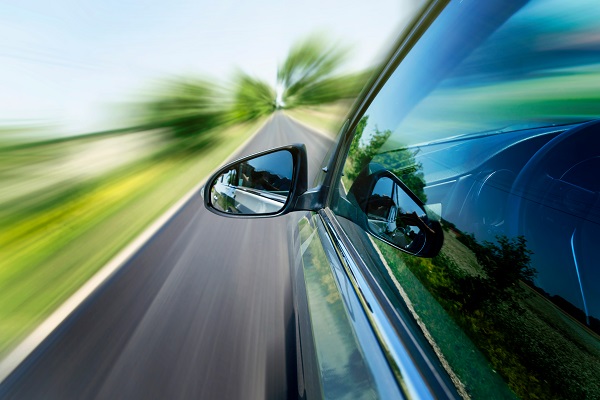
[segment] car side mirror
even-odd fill
[[[368,169],[362,174],[358,176],[350,190],[348,197],[362,210],[363,228],[372,235],[393,246],[405,252],[422,257],[433,257],[438,254],[442,246],[444,238],[441,225],[432,211],[427,209],[423,203],[403,182],[390,171],[382,169],[370,174]]]
[[[216,214],[233,217],[262,217],[282,215],[292,210],[299,196],[307,190],[307,164],[306,149],[302,143],[270,150],[252,155],[233,162],[225,166],[209,178],[203,190],[205,207]]]

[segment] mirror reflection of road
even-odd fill
[[[288,223],[297,213],[275,219],[237,220],[215,216],[206,210],[198,193],[133,259],[50,336],[0,387],[0,398],[19,399],[173,399],[187,398],[217,399],[241,399],[286,398],[289,379],[294,379],[296,366],[292,319],[292,304],[287,235]],[[309,183],[331,143],[330,139],[312,132],[280,113],[276,113],[241,153],[239,157],[276,146],[301,142],[307,145],[309,163]]]

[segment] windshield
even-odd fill
[[[595,0],[579,1],[575,4],[558,0],[531,1],[487,2],[467,0],[459,2],[452,2],[397,69],[367,112],[368,118],[364,140],[378,130],[391,130],[391,136],[381,148],[381,152],[404,146],[479,132],[496,133],[546,126],[558,125],[594,119],[600,115],[600,38],[599,9]]]

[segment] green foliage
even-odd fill
[[[552,392],[547,385],[543,385],[544,371],[539,364],[532,369],[520,355],[526,346],[525,342],[532,339],[521,336],[517,339],[518,345],[509,342],[509,337],[515,337],[515,333],[501,324],[504,319],[521,318],[523,311],[514,307],[515,303],[509,295],[497,297],[503,291],[486,275],[474,276],[465,271],[450,257],[442,252],[431,260],[412,257],[400,253],[401,260],[419,280],[487,358],[494,370],[500,374],[520,398],[552,398]],[[489,263],[488,270],[494,270],[493,264],[498,265],[504,260],[510,259],[512,254],[525,245],[524,241],[501,238],[504,245],[498,245],[487,242],[483,245],[479,244],[470,235],[471,243],[478,247],[483,259],[487,256],[493,257],[498,256],[497,260],[485,260]],[[524,271],[530,269],[528,264],[514,269]],[[513,295],[517,291],[509,291]]]
[[[380,131],[376,128],[372,135],[367,139],[363,140],[364,131],[368,123],[368,116],[364,116],[359,122],[355,130],[355,134],[349,150],[347,165],[348,165],[344,172],[349,180],[354,181],[360,173],[371,161],[380,148],[387,140],[391,134],[391,130]]]
[[[473,249],[479,262],[488,278],[495,283],[494,285],[498,292],[510,292],[514,294],[519,281],[524,281],[532,284],[534,278],[537,273],[535,269],[530,266],[530,256],[532,252],[526,248],[526,239],[522,236],[511,239],[503,235],[497,237],[498,245],[484,240],[483,245],[478,245]]]
[[[424,203],[428,202],[424,189],[425,185],[425,181],[421,163],[416,162],[415,157],[415,152],[405,148],[401,148],[391,152],[379,154],[374,157],[373,161],[384,165],[397,176],[398,176],[407,187]]]
[[[191,150],[196,150],[206,147],[217,138],[209,133],[217,127],[223,127],[255,120],[273,112],[275,108],[275,90],[265,82],[238,71],[231,85],[226,86],[204,78],[191,79],[183,78],[174,79],[163,83],[161,88],[153,95],[149,95],[151,99],[141,105],[139,129],[164,129],[171,137],[178,140],[165,152],[170,153]]]
[[[329,43],[321,37],[314,35],[294,45],[291,49],[285,61],[278,69],[277,80],[283,89],[282,98],[285,108],[316,105],[330,103],[343,99],[356,97],[370,76],[369,72],[350,74],[340,74],[339,70],[346,60],[348,53],[347,49],[336,44]]]
[[[441,266],[450,274],[453,285],[442,289],[445,297],[457,301],[463,311],[473,312],[494,304],[498,302],[509,302],[513,308],[518,309],[517,303],[524,295],[524,289],[519,285],[520,281],[531,283],[536,274],[535,269],[530,266],[530,259],[531,251],[527,249],[525,237],[521,236],[511,239],[502,235],[497,237],[497,244],[485,241],[481,244],[476,241],[473,235],[463,234],[458,239],[474,253],[483,273],[482,275],[475,276],[463,273],[451,260],[445,260],[442,255],[437,257],[437,264]]]
[[[365,128],[366,128],[368,121],[368,115],[364,115],[359,121],[355,130],[354,136],[349,149],[349,157],[353,160],[358,154],[360,141],[362,137]],[[357,172],[355,175],[354,171],[349,171],[352,175],[351,179],[355,179],[358,174]]]
[[[485,337],[490,330],[493,321],[488,319],[480,320],[481,316],[472,316],[468,314],[459,312],[454,303],[438,297],[439,293],[431,293],[431,286],[439,287],[452,286],[452,280],[445,270],[437,267],[438,259],[417,258],[409,256],[386,245],[378,245],[396,278],[401,284],[413,307],[454,372],[460,379],[468,395],[475,399],[515,399],[514,395],[506,387],[503,381],[490,367],[489,361],[478,352],[477,348],[465,333],[470,329]],[[441,253],[440,258],[447,262],[456,266],[450,258]]]
[[[177,138],[183,138],[197,135],[209,130],[223,123],[226,113],[226,109],[223,103],[223,90],[207,79],[184,79],[168,80],[151,100],[142,105],[142,124],[147,128],[166,128]]]
[[[414,152],[408,149],[402,148],[389,152],[378,154],[379,151],[391,135],[392,131],[388,130],[381,131],[376,127],[368,139],[363,137],[365,129],[368,124],[368,117],[366,114],[359,122],[355,130],[355,134],[349,150],[347,167],[344,172],[348,180],[354,181],[360,173],[369,163],[374,162],[379,163],[399,177],[406,186],[424,203],[428,200],[424,191],[425,183],[424,176],[422,172],[422,164],[416,162]]]
[[[251,121],[273,112],[282,105],[277,103],[277,93],[268,83],[253,77],[242,71],[238,71],[234,76],[232,85],[224,85],[207,78],[179,78],[164,82],[161,88],[138,106],[138,121],[136,129],[163,129],[180,142],[172,149],[196,149],[204,147],[211,143],[213,139],[205,133],[217,127]],[[286,108],[301,106],[314,106],[356,97],[371,74],[369,71],[351,74],[340,73],[339,69],[347,57],[348,50],[332,44],[314,35],[292,47],[285,61],[278,71],[277,80],[283,89],[282,98]]]
[[[276,95],[274,90],[268,83],[252,77],[241,71],[236,75],[233,90],[233,100],[228,115],[229,122],[240,122],[249,121],[271,113],[275,110],[275,99]]]
[[[476,255],[479,270],[479,274],[459,266],[454,258],[443,252],[433,259],[420,259],[397,252],[395,257],[385,256],[395,273],[404,265],[410,270],[489,361],[493,369],[498,372],[518,397],[528,399],[597,398],[600,393],[600,384],[596,379],[600,371],[597,346],[587,342],[578,334],[574,334],[572,323],[564,320],[559,312],[548,308],[547,303],[535,296],[522,281],[531,285],[536,272],[530,265],[531,252],[527,248],[525,239],[521,237],[510,239],[504,236],[497,237],[495,242],[477,242],[474,236],[462,233],[444,221],[447,229],[446,240],[452,242],[454,233],[458,234],[457,239]],[[472,372],[467,371],[464,377],[467,388],[472,384]],[[435,340],[443,340],[444,334]]]

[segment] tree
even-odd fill
[[[348,53],[347,48],[331,43],[323,39],[322,36],[312,35],[292,47],[285,61],[278,69],[277,83],[282,87],[282,99],[285,108],[315,105],[329,103],[344,99],[356,97],[371,73],[366,72],[351,74],[343,74],[338,71],[347,59]]]
[[[455,276],[454,280],[461,303],[465,310],[471,311],[503,301],[509,301],[516,307],[516,302],[524,293],[519,284],[520,280],[533,286],[533,280],[538,272],[530,264],[532,251],[527,248],[525,239],[522,235],[511,239],[504,235],[498,235],[496,239],[497,243],[486,241],[482,243],[477,242],[473,235],[464,234],[459,237],[460,241],[473,251],[484,273],[483,276]]]
[[[409,149],[405,148],[396,149],[392,151],[383,153],[379,153],[381,148],[392,134],[391,130],[384,130],[382,131],[375,127],[372,134],[367,138],[363,138],[364,132],[368,124],[368,115],[365,115],[359,122],[355,130],[355,134],[351,143],[348,156],[350,165],[345,171],[348,180],[353,182],[363,169],[371,162],[379,163],[392,172],[424,203],[428,200],[424,191],[425,183],[424,176],[422,170],[422,165],[415,160],[415,153]]]
[[[268,83],[252,77],[242,71],[238,71],[234,81],[234,86],[232,90],[233,97],[228,116],[229,121],[234,122],[243,122],[255,119],[261,116],[267,115],[271,113],[275,110],[275,105],[276,95],[275,91]]]
[[[165,81],[155,93],[144,96],[148,99],[138,106],[137,115],[139,119],[136,130],[160,128],[169,133],[172,138],[179,139],[179,148],[194,149],[203,147],[215,140],[216,136],[207,133],[219,126],[245,122],[270,114],[278,108],[276,91],[266,82],[238,70],[234,76],[231,85],[222,85],[209,78],[178,78]],[[339,69],[347,57],[347,49],[331,44],[314,35],[292,47],[285,61],[278,70],[278,83],[283,89],[283,99],[286,108],[323,104],[356,97],[370,73],[340,74]]]
[[[207,79],[178,78],[166,81],[154,96],[148,101],[142,104],[142,117],[144,128],[165,128],[177,138],[183,138],[198,135],[223,123],[226,109],[223,99],[223,89]]]

